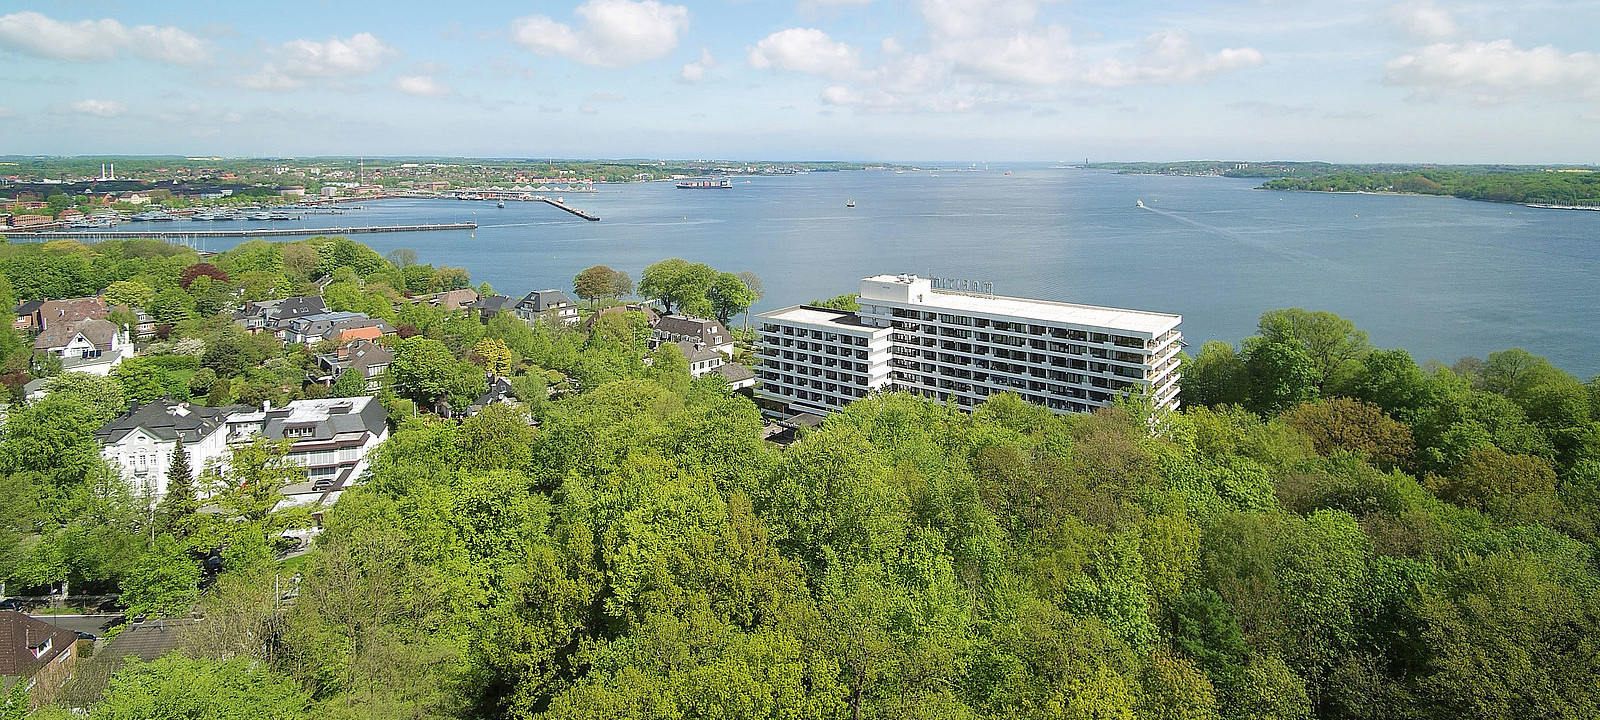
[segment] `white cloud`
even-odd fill
[[[363,32],[346,39],[334,37],[325,41],[295,40],[284,44],[273,53],[280,59],[282,72],[292,77],[310,78],[315,77],[341,77],[366,74],[379,69],[391,57],[399,52],[371,34]]]
[[[40,57],[77,62],[109,61],[115,59],[123,52],[145,59],[168,64],[197,65],[210,61],[210,50],[204,41],[177,27],[141,25],[130,28],[113,19],[85,20],[75,22],[59,21],[39,13],[29,11],[0,16],[0,48]]]
[[[74,112],[100,117],[114,117],[124,114],[127,110],[127,106],[117,101],[90,99],[80,100],[67,105]]]
[[[1391,7],[1381,13],[1382,17],[1413,38],[1424,41],[1435,41],[1455,35],[1459,28],[1449,12],[1436,6],[1432,0],[1408,0]]]
[[[1313,112],[1313,108],[1263,101],[1238,101],[1227,104],[1228,109],[1255,114],[1264,117],[1278,117],[1301,116],[1307,115]]]
[[[1202,81],[1221,74],[1262,64],[1265,59],[1260,52],[1252,48],[1225,48],[1209,55],[1194,45],[1186,33],[1179,31],[1165,31],[1148,36],[1139,46],[1139,58],[1133,62],[1114,60],[1103,61],[1088,68],[1082,77],[1088,84],[1109,87],[1139,84],[1170,84]]]
[[[664,57],[677,47],[680,35],[689,28],[690,20],[688,9],[680,5],[668,5],[652,0],[588,0],[573,11],[581,21],[577,29],[542,15],[525,16],[512,21],[512,38],[517,44],[538,55],[565,57],[584,64],[606,67],[624,67]]]
[[[772,34],[761,40],[749,51],[748,62],[751,67],[799,72],[830,77],[847,77],[856,73],[860,64],[859,52],[848,44],[835,41],[824,32],[814,28],[790,28]]]
[[[584,103],[579,106],[579,111],[584,114],[588,114],[592,115],[598,113],[598,108],[594,105],[590,103]]]
[[[700,58],[696,61],[684,65],[678,77],[679,82],[693,84],[703,80],[708,70],[717,64],[707,48],[702,48]]]
[[[274,61],[264,63],[257,73],[234,78],[238,85],[252,89],[281,91],[302,87],[311,79],[347,77],[368,74],[384,66],[390,59],[399,55],[399,51],[370,33],[363,32],[347,38],[332,37],[324,41],[298,39],[283,44],[269,51]]]
[[[280,91],[293,89],[302,86],[303,82],[279,71],[270,63],[263,66],[259,72],[251,75],[241,76],[236,79],[237,84],[243,87],[251,89]]]
[[[8,107],[4,106],[0,106],[0,119],[15,117],[15,111]]]
[[[1125,49],[1120,56],[1107,56],[1101,47],[1092,56],[1073,44],[1069,27],[1041,20],[1040,5],[1051,0],[916,0],[926,27],[925,50],[909,54],[899,38],[889,37],[880,42],[877,64],[863,62],[860,52],[816,29],[796,28],[772,34],[750,52],[750,65],[817,74],[837,82],[822,91],[819,102],[871,111],[926,111],[949,112],[1030,108],[1034,102],[1058,99],[1060,90],[1072,88],[1110,88],[1136,85],[1193,83],[1264,63],[1264,55],[1251,47],[1204,50],[1181,30],[1160,31]]]
[[[1600,55],[1589,52],[1567,53],[1548,45],[1524,50],[1516,47],[1509,38],[1490,42],[1437,43],[1391,61],[1386,65],[1385,80],[1389,84],[1412,88],[1412,99],[1436,100],[1448,97],[1459,97],[1482,103],[1500,103],[1523,97],[1545,97],[1561,99],[1600,99]]]
[[[419,97],[434,98],[444,97],[454,94],[454,89],[448,84],[440,82],[428,75],[416,75],[414,76],[398,76],[392,83],[393,88],[403,93]]]
[[[620,102],[626,98],[622,95],[617,93],[606,91],[595,91],[586,95],[584,99],[588,101],[605,102]]]

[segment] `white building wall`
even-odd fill
[[[136,496],[147,497],[156,503],[165,496],[167,489],[167,475],[176,441],[162,441],[140,430],[134,430],[117,443],[104,446],[101,454],[121,475]],[[184,445],[189,458],[191,476],[197,480],[206,468],[225,466],[229,456],[224,430],[219,428],[198,442]]]
[[[903,275],[873,277],[862,280],[858,314],[862,334],[872,333],[869,388],[892,387],[974,408],[995,393],[1010,392],[1059,412],[1086,412],[1111,404],[1121,391],[1136,389],[1147,392],[1159,408],[1176,409],[1178,388],[1177,355],[1181,347],[1178,316],[1106,308],[938,291],[927,278]],[[812,378],[802,374],[797,384],[788,372],[789,365],[811,369],[815,364],[791,360],[790,333],[806,332],[808,355],[833,342],[813,335],[817,328],[794,319],[814,316],[817,310],[792,308],[762,315],[763,383],[758,395],[772,401],[794,403],[811,412],[832,410],[855,397],[822,391],[820,401]]]

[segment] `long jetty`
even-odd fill
[[[534,196],[533,199],[544,202],[552,206],[570,213],[589,221],[600,221],[599,217],[566,204],[562,201],[544,196]]]
[[[478,228],[477,222],[374,226],[357,226],[314,228],[268,228],[245,230],[123,230],[111,229],[92,231],[60,231],[8,232],[7,236],[14,239],[104,239],[127,238],[183,239],[198,238],[312,236],[317,235],[342,235],[372,233],[462,230],[472,230]]]

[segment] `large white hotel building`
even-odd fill
[[[762,314],[757,350],[763,356],[756,393],[764,409],[772,414],[827,413],[879,389],[896,389],[954,402],[970,410],[995,393],[1009,392],[1059,412],[1086,412],[1110,404],[1121,390],[1145,391],[1159,408],[1178,408],[1178,354],[1181,344],[1179,315],[998,296],[943,288],[972,288],[972,284],[902,275],[880,275],[862,279],[857,313],[800,305]]]

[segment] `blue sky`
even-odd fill
[[[1239,0],[1177,3],[1019,0],[618,0],[445,3],[88,1],[27,4],[12,1],[0,13],[0,154],[411,155],[916,160],[1324,159],[1330,161],[1600,163],[1600,0],[1526,2]]]

